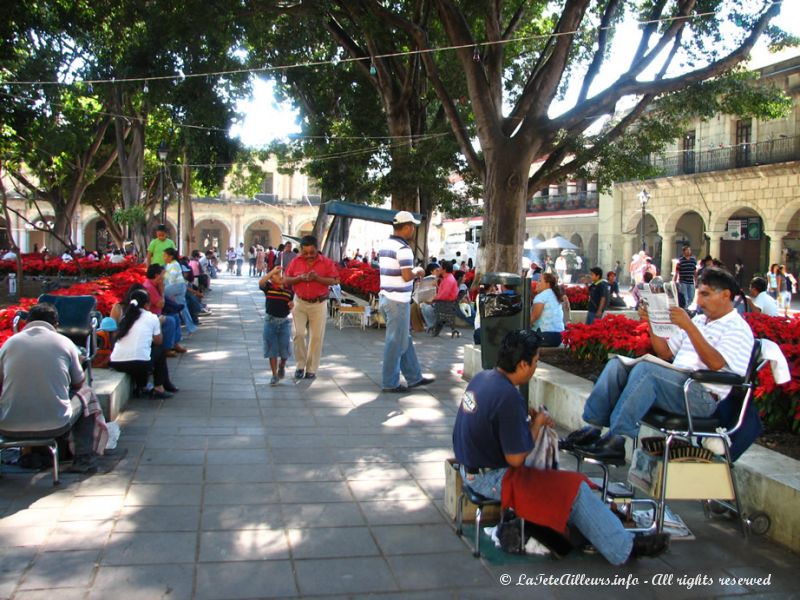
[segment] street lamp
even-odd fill
[[[159,192],[161,203],[161,223],[166,224],[166,209],[164,191],[163,183],[164,175],[164,165],[167,158],[169,150],[166,142],[162,140],[158,147],[157,154],[160,162],[159,183]]]
[[[181,249],[182,247],[181,229],[182,217],[182,203],[183,199],[182,196],[183,182],[179,171],[174,183],[177,193],[178,200],[177,207],[177,234],[178,252],[180,256],[182,253]]]
[[[645,236],[645,227],[646,207],[649,200],[650,196],[645,187],[641,191],[638,195],[638,197],[641,207],[640,235],[641,251],[646,251]]]

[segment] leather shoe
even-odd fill
[[[640,557],[654,557],[658,556],[667,550],[670,544],[670,535],[663,533],[655,533],[657,534],[643,535],[634,537],[633,544],[629,559],[634,559]]]
[[[384,393],[404,393],[408,391],[408,388],[404,385],[401,384],[393,388],[383,388],[382,391]]]
[[[423,377],[422,379],[415,383],[411,384],[408,385],[408,388],[413,388],[433,383],[436,380],[433,378],[429,378]]]
[[[576,451],[582,456],[600,461],[607,464],[618,465],[625,465],[625,439],[623,436],[610,434],[591,445],[576,448]]]
[[[305,374],[305,370],[303,369],[297,369],[294,375],[295,379],[303,379],[303,378]]]
[[[601,436],[601,430],[593,426],[586,426],[582,428],[574,431],[565,438],[559,441],[559,449],[566,450],[571,450],[577,447],[590,446],[599,440]]]

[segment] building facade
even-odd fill
[[[320,203],[320,193],[311,180],[302,173],[284,174],[278,172],[278,165],[273,157],[262,165],[265,175],[260,192],[253,198],[241,198],[233,194],[227,185],[218,197],[191,198],[192,215],[182,214],[181,227],[184,231],[187,226],[191,228],[190,248],[181,248],[181,252],[214,247],[222,250],[243,243],[246,248],[257,243],[275,247],[284,241],[283,236],[302,237],[313,230]],[[11,230],[22,252],[29,252],[53,245],[48,233],[38,229],[52,223],[53,210],[45,203],[41,203],[42,215],[38,215],[22,198],[9,198],[9,206],[38,226],[33,228],[24,218],[15,214],[11,217]],[[107,248],[110,240],[104,221],[91,207],[81,205],[74,216],[72,227],[72,238],[75,245],[91,250]],[[173,203],[168,209],[166,223],[173,239],[177,239],[178,221],[177,205]],[[7,247],[9,242],[0,236],[0,247]]]
[[[663,155],[650,158],[664,176],[645,181],[615,183],[613,192],[600,203],[598,228],[600,264],[608,265],[617,260],[627,261],[641,248],[643,231],[645,251],[655,258],[663,273],[670,273],[673,258],[679,257],[684,244],[690,245],[696,255],[709,255],[732,267],[738,259],[745,265],[745,280],[768,269],[771,263],[785,264],[790,271],[797,273],[800,263],[800,56],[760,69],[761,82],[778,87],[791,96],[794,106],[785,118],[766,121],[723,115],[692,123],[681,140],[676,140]],[[641,192],[644,187],[649,195],[643,214]]]

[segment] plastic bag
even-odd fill
[[[106,450],[111,450],[115,449],[121,433],[121,429],[117,421],[114,421],[106,423],[108,435],[108,439],[106,445]]]
[[[514,293],[512,294],[491,294],[483,296],[482,305],[482,317],[485,318],[511,316],[518,314],[522,309],[521,295]]]

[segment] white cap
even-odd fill
[[[422,221],[415,219],[412,213],[407,211],[398,211],[395,216],[393,220],[393,224],[396,225],[408,223],[412,223],[415,225],[419,225]]]

